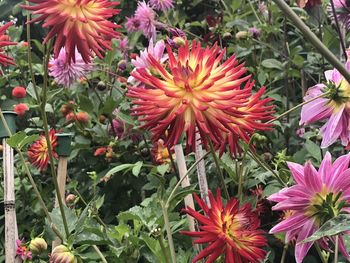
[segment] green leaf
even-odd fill
[[[19,149],[21,149],[27,145],[39,139],[40,136],[38,134],[34,134],[34,135],[27,136],[21,141],[19,145]]]
[[[337,235],[343,232],[348,231],[350,230],[350,214],[341,214],[336,217],[327,221],[312,235],[306,239],[302,241],[303,243],[316,241],[324,237],[328,237]]]
[[[75,231],[76,223],[78,220],[78,219],[74,211],[74,210],[71,209],[65,206],[63,207],[67,222],[69,233],[73,232],[74,229]],[[54,208],[52,212],[50,213],[53,222],[61,233],[65,233],[63,222],[60,210],[59,208]]]
[[[265,67],[265,68],[274,69],[284,70],[284,68],[283,64],[279,61],[275,59],[266,59],[261,62],[261,65]]]
[[[13,135],[8,139],[7,140],[7,144],[11,146],[13,148],[15,148],[19,146],[20,142],[24,140],[26,136],[26,133],[22,131],[20,131]]]
[[[321,162],[322,157],[321,156],[321,151],[319,146],[310,140],[306,140],[305,145],[306,150],[310,153],[309,154],[319,162]]]
[[[158,166],[157,167],[157,171],[160,175],[164,176],[166,172],[167,172],[169,168],[169,164],[163,164]]]
[[[137,161],[139,162],[135,163],[134,167],[132,168],[132,172],[134,176],[138,177],[138,176],[143,165],[143,162],[141,161]]]

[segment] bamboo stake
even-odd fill
[[[14,171],[14,153],[12,148],[6,143],[6,139],[4,137],[3,142],[3,158],[4,180],[4,195],[5,217],[5,262],[10,263],[21,262],[21,258],[16,258],[16,241],[18,238],[18,233],[16,215],[15,206]]]
[[[208,195],[208,186],[205,168],[205,163],[203,158],[203,151],[202,146],[200,142],[201,140],[200,135],[197,131],[196,135],[195,160],[200,160],[198,164],[197,165],[197,170],[198,180],[200,191],[201,197],[205,202],[208,206],[210,209],[210,203]]]
[[[65,202],[64,197],[65,199],[65,190],[67,174],[67,171],[68,157],[59,156],[57,175],[58,184],[60,195],[62,198],[62,202]],[[61,242],[59,238],[56,238],[52,243],[52,249],[61,244]],[[59,205],[57,194],[55,199],[55,203],[54,207],[56,208],[60,206]]]
[[[180,177],[180,181],[184,176],[185,177],[183,181],[182,179],[181,186],[184,188],[190,186],[190,182],[189,178],[187,174],[187,169],[183,149],[181,144],[177,144],[179,145],[175,145],[174,150],[175,150],[176,160]],[[190,194],[184,198],[184,200],[186,207],[191,207],[189,208],[195,209],[194,205],[194,201],[192,195]],[[191,216],[187,215],[189,226],[190,231],[195,231],[195,224],[194,220]]]

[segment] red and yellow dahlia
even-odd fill
[[[271,125],[260,122],[272,119],[272,106],[266,105],[271,99],[260,99],[266,89],[262,88],[252,97],[252,89],[254,82],[250,81],[251,75],[245,76],[246,68],[233,56],[221,63],[226,49],[221,50],[216,44],[211,48],[202,48],[198,42],[193,41],[191,46],[187,40],[186,43],[178,49],[178,54],[174,54],[169,45],[166,47],[169,58],[165,64],[150,55],[148,59],[150,66],[146,68],[137,68],[131,75],[143,84],[129,88],[128,96],[132,98],[134,103],[133,114],[140,117],[139,120],[145,124],[141,127],[151,130],[155,143],[161,138],[170,147],[178,143],[184,131],[187,136],[187,147],[193,151],[195,147],[195,133],[197,128],[205,146],[209,137],[217,148],[223,148],[228,142],[232,153],[238,148],[237,141],[240,138],[247,142],[252,134],[256,129],[263,130],[269,129]]]
[[[103,57],[102,53],[107,49],[111,49],[111,39],[119,36],[115,29],[121,27],[107,20],[114,15],[119,14],[120,10],[111,8],[120,2],[111,2],[107,0],[30,0],[28,1],[37,4],[33,6],[24,5],[23,8],[33,11],[33,14],[39,14],[40,16],[30,21],[31,22],[44,21],[43,27],[51,27],[50,31],[44,40],[45,43],[56,35],[56,39],[54,49],[55,58],[57,58],[62,47],[65,47],[67,54],[67,59],[70,63],[72,59],[75,63],[75,53],[76,48],[86,63],[91,63],[92,51],[101,58]]]
[[[194,243],[199,244],[209,243],[191,262],[197,262],[202,259],[206,259],[206,263],[212,263],[222,255],[225,255],[225,263],[232,263],[236,262],[245,263],[256,263],[261,261],[265,257],[266,253],[261,247],[265,246],[267,242],[262,230],[257,230],[260,226],[260,222],[256,213],[252,211],[251,205],[248,203],[239,208],[239,201],[233,198],[227,203],[226,207],[223,207],[220,189],[217,189],[216,200],[209,191],[209,197],[211,208],[208,207],[204,200],[200,199],[195,193],[194,196],[198,204],[203,210],[204,214],[199,213],[189,207],[183,211],[196,219],[201,224],[198,231],[184,231],[181,233],[195,238]]]
[[[0,26],[0,65],[6,66],[11,65],[15,65],[13,58],[10,57],[2,53],[3,52],[3,48],[10,45],[15,45],[16,43],[10,41],[9,37],[5,34],[7,29],[14,24],[11,22],[9,22],[2,26]]]
[[[41,171],[46,170],[47,167],[49,162],[49,157],[47,141],[45,135],[41,135],[40,138],[31,145],[27,152],[29,159],[30,162]],[[56,157],[57,159],[57,155],[54,150],[57,145],[57,138],[55,135],[55,130],[51,129],[49,134],[50,138],[50,143],[53,151],[54,157]]]

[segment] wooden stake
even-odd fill
[[[14,175],[14,153],[12,148],[6,143],[6,139],[3,139],[2,143],[3,147],[3,158],[4,180],[4,195],[5,217],[5,263],[14,263],[21,262],[21,258],[16,258],[16,241],[18,238],[18,233],[16,216],[15,205],[15,198]]]
[[[208,206],[210,209],[210,203],[208,195],[208,186],[205,168],[205,163],[204,159],[202,159],[203,155],[203,151],[201,143],[200,135],[197,131],[196,135],[196,139],[195,156],[196,161],[200,159],[202,160],[197,165],[197,170],[198,180],[200,191],[201,197],[205,202]]]
[[[183,149],[181,144],[177,144],[179,145],[175,145],[174,150],[175,150],[176,160],[180,177],[180,181],[185,175],[186,177],[184,178],[186,179],[182,180],[181,186],[184,188],[190,186],[190,181],[188,176],[186,176],[187,173],[187,169]],[[189,208],[195,209],[194,205],[194,201],[192,195],[190,194],[186,196],[184,200],[186,207],[191,207]],[[190,231],[195,231],[195,223],[193,217],[187,215],[189,226]]]
[[[65,202],[65,190],[67,174],[67,171],[68,157],[63,157],[61,156],[59,157],[57,175],[58,185],[61,197],[62,197],[62,201]],[[52,249],[61,244],[61,242],[59,238],[56,238],[52,243]],[[56,196],[54,208],[60,207],[59,206],[57,195]]]

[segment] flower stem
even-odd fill
[[[19,155],[25,170],[25,172],[32,186],[42,208],[47,218],[50,223],[52,229],[59,238],[63,241],[63,237],[61,233],[59,232],[57,228],[53,223],[47,207],[44,202],[42,197],[32,176],[23,154],[20,149],[16,147],[17,148],[14,148]],[[5,118],[1,109],[0,110],[0,118],[9,136],[11,137],[12,135]]]
[[[172,263],[176,263],[176,255],[174,245],[171,228],[170,225],[168,213],[168,207],[162,200],[161,204],[164,221],[165,228],[167,233],[167,238],[168,240],[171,257]]]
[[[211,140],[208,137],[209,147],[210,145],[210,150],[212,154],[216,167],[218,172],[218,176],[221,183],[221,186],[223,189],[225,196],[225,197],[228,201],[230,198],[227,188],[225,183],[223,174],[220,166],[219,159],[216,154],[216,152],[213,145]]]
[[[340,43],[343,53],[345,60],[347,60],[347,56],[346,49],[344,41],[341,30],[338,20],[338,17],[337,17],[335,8],[333,0],[330,0],[332,11],[336,27],[339,38]]]
[[[273,0],[275,3],[282,11],[293,23],[304,35],[307,40],[317,49],[319,53],[327,59],[329,63],[333,65],[344,77],[350,84],[350,74],[344,66],[342,62],[340,62],[336,56],[324,45],[310,29],[298,16],[284,0]]]
[[[324,256],[324,254],[323,254],[321,249],[317,242],[313,244],[315,244],[315,247],[317,251],[322,263],[328,263],[328,261]]]
[[[287,115],[291,112],[311,102],[317,99],[322,98],[328,95],[328,93],[323,93],[309,100],[303,102],[299,104],[284,112],[275,118],[267,122],[267,123],[271,123]]]
[[[69,236],[69,232],[68,225],[64,209],[64,206],[58,184],[57,176],[54,161],[53,151],[50,139],[50,135],[47,116],[45,108],[47,100],[48,82],[48,66],[50,54],[52,43],[52,41],[49,41],[44,59],[44,72],[43,81],[44,85],[43,86],[41,106],[40,109],[42,117],[46,140],[47,144],[48,152],[50,163],[51,172],[59,206],[60,211],[65,231],[66,237],[67,239]]]
[[[108,263],[108,262],[100,250],[96,245],[93,245],[93,247],[94,249],[101,259],[103,263]]]
[[[285,258],[288,250],[288,245],[290,244],[286,243],[284,246],[283,251],[281,258],[281,259],[280,263],[284,263],[285,262]]]
[[[182,181],[188,176],[189,176],[190,172],[197,166],[199,162],[205,158],[211,152],[206,152],[202,157],[197,160],[196,161],[188,170],[186,174],[181,178],[175,186],[171,193],[170,194],[166,202],[165,206],[169,208],[170,202],[176,191],[180,186]]]
[[[337,234],[335,237],[335,242],[334,257],[334,263],[338,263],[338,259],[339,245],[339,237]]]
[[[168,256],[168,253],[164,244],[164,240],[162,234],[161,234],[158,239],[161,249],[162,252],[164,256],[164,258],[166,262],[166,263],[170,263]]]
[[[30,13],[31,12],[27,11],[27,23],[26,27],[27,33],[28,53],[28,62],[29,70],[32,81],[33,86],[37,102],[40,104],[40,100],[41,101],[39,94],[40,95],[37,88],[36,83],[35,77],[33,69],[32,60],[31,40],[31,30],[29,20],[30,22]],[[29,3],[30,2],[26,1],[26,4],[29,5]]]

